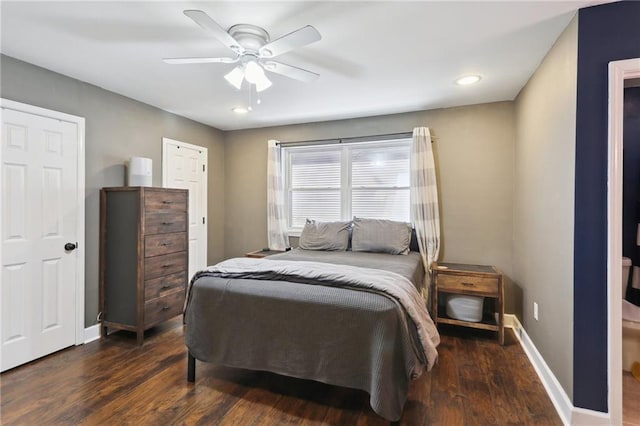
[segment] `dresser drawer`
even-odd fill
[[[170,254],[147,258],[144,260],[145,264],[145,272],[144,276],[146,280],[172,274],[178,272],[187,271],[187,252],[179,252],[177,253]]]
[[[168,233],[183,232],[187,230],[187,212],[166,212],[164,213],[154,213],[145,215],[145,234],[161,234]]]
[[[177,291],[183,291],[185,290],[188,277],[186,271],[176,273],[145,281],[145,302],[155,298],[164,296]]]
[[[187,191],[168,191],[164,190],[160,191],[148,190],[145,190],[144,201],[146,210],[161,211],[178,211],[185,212],[187,209]]]
[[[164,321],[180,314],[183,310],[184,298],[184,292],[180,291],[162,297],[156,298],[146,302],[144,306],[144,321],[145,327]]]
[[[457,292],[488,293],[496,294],[499,288],[498,279],[497,277],[487,277],[464,275],[451,275],[440,272],[437,277],[437,282],[438,290],[444,290]]]
[[[145,257],[150,257],[187,250],[187,243],[186,232],[179,232],[181,233],[161,234],[150,235],[145,237]]]

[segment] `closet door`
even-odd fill
[[[207,266],[207,226],[206,222],[207,212],[207,148],[178,141],[163,137],[163,186],[167,188],[189,189],[189,215],[188,219],[189,229],[189,279],[197,271],[203,269]]]

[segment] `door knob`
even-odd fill
[[[77,248],[77,243],[69,243],[71,242],[64,244],[64,249],[67,251],[72,251]]]

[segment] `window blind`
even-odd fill
[[[351,157],[351,216],[409,221],[409,150],[406,145],[385,147],[371,146],[353,147]]]
[[[392,141],[381,141],[356,144],[296,147],[283,147],[286,200],[288,216],[287,221],[291,230],[298,230],[302,228],[307,218],[322,221],[351,220],[354,216],[409,221],[409,174],[410,138]]]

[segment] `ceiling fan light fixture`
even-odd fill
[[[257,92],[261,92],[267,89],[272,86],[272,82],[265,76],[255,83],[256,89]]]
[[[245,73],[242,66],[236,66],[231,72],[227,73],[224,77],[229,83],[239,90],[241,90],[243,80],[245,76]]]
[[[263,68],[255,61],[251,60],[245,64],[245,77],[248,82],[254,84],[263,79],[266,78]]]
[[[264,68],[255,60],[249,60],[244,65],[244,76],[247,81],[252,84],[256,85],[256,91],[260,92],[270,87],[272,83],[265,74]]]

